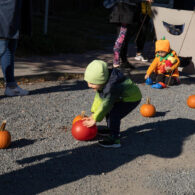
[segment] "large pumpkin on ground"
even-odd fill
[[[147,117],[151,117],[155,115],[156,111],[155,107],[153,106],[155,105],[150,104],[150,100],[148,97],[147,100],[146,104],[143,104],[140,108],[140,112],[142,116]]]
[[[95,125],[91,127],[89,127],[89,128],[83,125],[83,120],[78,120],[80,121],[75,122],[72,127],[71,132],[72,132],[72,136],[76,139],[80,141],[85,141],[93,139],[96,136],[97,132],[97,126]]]
[[[76,122],[83,119],[85,116],[86,118],[85,111],[82,111],[81,114],[76,116],[73,120],[72,125]]]
[[[195,95],[190,95],[187,100],[187,105],[191,108],[195,108]]]
[[[0,129],[0,149],[4,149],[8,147],[10,145],[11,141],[11,137],[10,133],[6,130],[5,131],[6,121],[3,121],[1,126]]]

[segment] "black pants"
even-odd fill
[[[111,130],[111,136],[113,136],[115,138],[119,138],[120,128],[121,119],[123,118],[128,114],[134,109],[135,109],[140,102],[141,101],[136,101],[138,102],[119,102],[115,103],[112,109],[107,115],[106,117],[107,123],[108,128]]]
[[[156,82],[156,83],[161,82],[165,83],[167,85],[169,82],[169,86],[176,84],[176,79],[174,77],[170,77],[172,78],[165,76],[165,74],[158,74],[152,73],[150,77],[151,77],[152,80]],[[170,79],[170,82],[169,80]]]
[[[140,28],[142,23],[145,16],[145,15],[142,14],[142,16],[140,13],[139,17],[135,23],[135,25],[130,25],[132,24],[127,25],[127,31],[122,47],[121,46],[120,56],[122,63],[127,62],[128,45],[132,37],[136,37],[137,34]],[[143,51],[144,45],[147,37],[148,27],[150,19],[151,18],[147,15],[145,19],[144,25],[142,27],[139,35],[136,41],[137,51],[138,53]],[[120,32],[121,24],[118,24],[117,27],[117,38]]]
[[[138,37],[137,38],[136,43],[137,49],[137,53],[142,53],[143,49],[144,49],[144,45],[146,41],[148,30],[150,19],[151,18],[147,15],[141,14],[140,15],[137,19],[138,22],[137,27],[137,32],[135,33],[138,33],[140,29],[141,28],[141,30]],[[141,27],[141,26],[143,22],[143,26]]]

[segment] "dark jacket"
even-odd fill
[[[22,29],[29,33],[31,31],[26,29],[28,28],[30,29],[31,24],[31,20],[29,19],[32,19],[27,16],[28,15],[31,13],[31,8],[30,10],[31,4],[31,0],[23,0],[25,1],[19,0],[0,0],[0,38],[14,39],[18,39],[19,37],[19,32],[21,25],[21,14],[23,20],[22,25],[24,24],[27,26],[26,27]],[[28,14],[24,14],[22,13],[23,11],[27,13]]]
[[[138,0],[115,0],[111,9],[110,19],[110,23],[125,24],[130,24],[134,23],[136,10],[137,10],[137,6],[140,1]]]

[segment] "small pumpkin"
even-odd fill
[[[82,111],[81,114],[76,116],[73,120],[72,125],[76,122],[83,119],[85,116],[86,118],[85,111]]]
[[[191,108],[195,108],[195,95],[190,95],[187,100],[187,105]]]
[[[155,106],[151,104],[150,105],[150,100],[148,97],[147,100],[146,104],[143,104],[140,108],[140,112],[142,116],[147,117],[151,117],[155,115],[156,111]]]
[[[4,149],[8,147],[10,145],[11,141],[11,137],[10,133],[6,130],[5,129],[6,124],[6,120],[4,120],[1,125],[0,130],[0,149]]]

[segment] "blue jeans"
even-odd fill
[[[119,102],[115,103],[113,107],[109,113],[108,113],[106,117],[107,123],[108,128],[111,130],[111,136],[117,139],[118,137],[119,139],[120,127],[121,119],[125,117],[128,114],[134,109],[137,107],[140,102],[141,101],[136,101],[138,102]]]
[[[17,45],[17,39],[0,39],[0,60],[2,68],[3,76],[4,74],[4,79],[6,83],[6,86],[11,87],[16,87],[17,85],[17,84],[14,77],[14,56]]]

